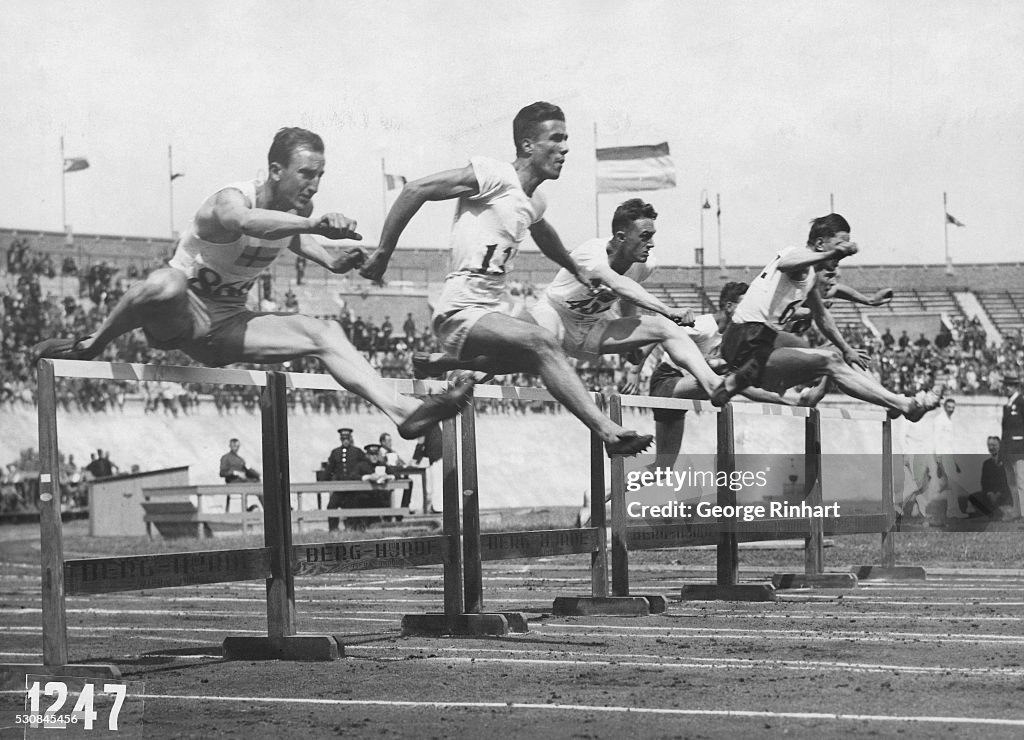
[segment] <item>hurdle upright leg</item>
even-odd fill
[[[719,520],[719,541],[717,547],[716,572],[716,583],[711,585],[700,584],[683,586],[681,592],[681,600],[776,601],[775,588],[770,583],[738,584],[739,557],[738,552],[738,538],[730,519],[722,516]],[[716,466],[718,473],[726,473],[725,480],[729,480],[736,469],[733,408],[731,404],[726,404],[717,416],[717,443]],[[736,494],[726,481],[717,487],[717,503],[722,506],[736,506]]]
[[[300,635],[296,634],[294,579],[291,564],[292,540],[291,529],[290,482],[288,442],[286,376],[279,372],[270,372],[260,400],[263,440],[265,546],[271,550],[270,576],[267,580],[268,637],[230,636],[223,641],[224,656],[234,659],[333,660],[340,656],[339,640],[328,635]]]
[[[772,575],[772,582],[776,589],[809,587],[828,588],[854,588],[857,584],[857,577],[851,573],[824,573],[824,528],[822,517],[809,517],[809,531],[804,539],[805,569],[803,574],[785,573]],[[805,421],[804,465],[805,483],[803,501],[813,507],[822,506],[823,500],[822,454],[820,412],[812,407]]]
[[[42,636],[43,664],[0,663],[0,688],[24,688],[26,673],[58,676],[75,676],[120,679],[121,673],[115,666],[106,664],[69,664],[65,596],[63,542],[59,480],[60,462],[57,434],[55,375],[52,360],[41,360],[38,367],[37,401],[40,468],[39,491],[42,587]]]
[[[527,618],[521,612],[496,612],[484,613],[483,601],[482,552],[480,517],[480,503],[475,424],[475,405],[471,403],[461,412],[462,472],[462,531],[465,607],[467,613],[491,619],[497,614],[504,617],[511,632],[528,632]]]
[[[462,494],[459,479],[458,437],[455,418],[442,421],[443,443],[443,534],[446,542],[443,568],[444,588],[444,612],[404,615],[402,622],[403,635],[435,636],[446,635],[503,635],[509,632],[508,620],[501,614],[467,613],[466,606],[465,584],[469,578],[464,572],[460,514]],[[482,606],[481,586],[477,586],[477,577],[473,571],[470,589],[475,606]],[[479,552],[478,504],[473,490],[469,505],[475,509],[477,526],[475,533],[476,551]]]
[[[926,580],[926,570],[918,566],[897,566],[895,548],[896,520],[893,466],[894,462],[892,440],[892,420],[887,418],[883,421],[882,454],[883,513],[887,524],[881,534],[881,562],[879,566],[869,565],[855,566],[851,569],[859,579],[879,579]]]
[[[666,611],[667,600],[662,595],[630,595],[628,564],[628,520],[626,515],[624,459],[619,455],[610,460],[611,478],[611,596],[607,587],[608,529],[605,503],[604,448],[602,440],[596,434],[592,434],[590,447],[591,457],[591,527],[597,530],[598,549],[592,556],[592,596],[558,597],[553,604],[553,612],[560,616],[645,616]],[[622,423],[621,397],[617,394],[601,400],[607,405],[610,419],[618,424]]]

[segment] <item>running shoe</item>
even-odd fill
[[[937,394],[931,392],[920,391],[914,397],[911,402],[911,408],[904,415],[910,422],[917,422],[928,412],[936,408],[941,404],[942,400]]]
[[[81,347],[80,343],[88,339],[90,335],[74,338],[51,338],[38,343],[30,349],[30,360],[33,365],[41,359],[84,360],[92,359],[92,355],[85,349]]]
[[[428,396],[412,414],[396,428],[403,439],[411,440],[423,437],[431,428],[439,422],[457,415],[467,404],[471,398],[474,383],[471,375],[456,384],[452,384],[442,393]]]

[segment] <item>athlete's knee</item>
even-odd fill
[[[843,358],[838,353],[827,350],[815,350],[815,362],[812,366],[816,369],[832,374],[848,368]]]
[[[318,352],[325,352],[336,348],[343,344],[349,344],[349,340],[338,323],[309,318],[304,328],[309,340]]]
[[[686,335],[680,327],[666,317],[659,315],[645,317],[645,321],[658,341],[662,341]]]
[[[557,338],[549,332],[538,328],[523,331],[517,338],[516,345],[516,354],[534,371],[540,366],[562,354],[561,345]]]

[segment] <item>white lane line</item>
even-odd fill
[[[779,719],[862,722],[886,722],[1024,727],[1024,719],[1012,718],[950,716],[880,715],[813,712],[779,712],[756,710],[684,709],[665,707],[607,706],[572,704],[542,704],[513,702],[421,701],[289,698],[277,697],[150,694],[146,693],[136,697],[149,701],[177,701],[217,703],[253,703],[316,706],[346,706],[427,709],[497,709],[560,712],[586,712],[610,714],[643,714],[656,716]],[[23,690],[3,690],[3,694],[24,694]]]
[[[1010,636],[986,634],[943,634],[912,632],[888,632],[836,630],[826,632],[805,630],[747,630],[724,628],[647,627],[643,626],[625,628],[620,625],[536,623],[532,626],[541,632],[594,632],[595,636],[620,637],[631,637],[635,639],[660,639],[668,637],[691,639],[751,640],[763,642],[767,640],[792,641],[816,641],[831,642],[839,640],[858,642],[885,643],[931,642],[935,643],[1024,645],[1024,636]],[[611,630],[623,630],[618,633]]]
[[[768,641],[787,642],[793,641],[830,643],[839,640],[855,643],[879,643],[901,645],[912,643],[963,644],[980,647],[1014,645],[1024,645],[1024,637],[993,635],[942,635],[926,633],[875,633],[867,631],[832,631],[827,633],[805,630],[784,631],[663,627],[623,627],[619,625],[563,624],[532,623],[531,630],[534,635],[546,633],[553,637],[560,633],[576,633],[583,637],[593,631],[596,638],[630,638],[638,640],[658,640],[670,638],[692,641],[713,641],[717,640],[748,641],[764,644]],[[262,635],[265,631],[234,628],[166,627],[141,627],[138,633],[188,632],[192,633],[243,634]],[[69,626],[68,631],[88,632],[91,636],[99,632],[126,635],[124,626]],[[398,620],[351,617],[337,617],[337,622],[382,623],[393,625],[387,632],[397,632],[399,628]],[[27,625],[4,628],[9,633],[41,635],[41,628]],[[513,634],[505,639],[517,640]],[[647,634],[643,630],[655,630]]]
[[[907,673],[947,675],[953,673],[965,675],[1024,677],[1024,668],[970,668],[955,666],[916,666],[889,664],[852,663],[837,661],[784,660],[709,657],[705,658],[687,656],[679,661],[665,662],[663,655],[652,655],[632,653],[606,653],[564,650],[563,654],[575,657],[598,658],[603,660],[542,660],[538,662],[557,662],[606,664],[675,668],[681,667],[694,668],[777,667],[799,670],[819,669],[823,668],[866,673]],[[552,650],[539,650],[496,648],[478,648],[423,646],[412,646],[401,644],[393,646],[359,645],[346,645],[346,655],[363,651],[404,653],[410,650],[433,653],[446,652],[517,655],[551,655]],[[519,658],[474,658],[457,656],[460,660],[500,662],[519,662]],[[429,659],[447,660],[450,658],[430,655]],[[405,656],[391,660],[407,660]]]
[[[1004,615],[985,616],[975,615],[961,616],[945,615],[912,615],[883,612],[844,612],[840,613],[816,612],[781,612],[773,613],[736,611],[723,613],[716,611],[714,617],[724,621],[768,620],[785,621],[789,620],[812,621],[822,621],[828,623],[876,620],[889,623],[900,622],[1024,622],[1024,617]],[[120,615],[210,618],[233,617],[243,618],[261,616],[255,611],[224,611],[112,609],[94,608],[66,608],[67,614],[105,615]],[[303,614],[303,618],[322,621],[356,619],[358,615],[386,615],[405,616],[405,611],[379,609],[365,610],[346,609],[344,614],[321,615],[309,613]],[[0,607],[0,614],[40,614],[42,610],[38,607]],[[679,613],[674,605],[665,618],[703,618],[707,612],[690,608],[694,613]],[[375,619],[368,618],[361,621],[394,621],[381,618]]]

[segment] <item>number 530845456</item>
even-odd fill
[[[67,684],[62,681],[47,681],[44,685],[39,681],[34,681],[28,686],[27,699],[27,712],[29,716],[42,719],[62,716],[62,711],[68,702],[70,692]],[[82,685],[70,715],[77,722],[81,722],[82,729],[91,730],[100,715],[95,709],[97,697],[96,686],[87,680]],[[107,718],[107,730],[118,730],[118,720],[127,692],[127,684],[104,683],[102,691],[105,706],[108,702],[107,696],[113,698]],[[53,697],[52,701],[41,713],[40,709],[44,697]]]

